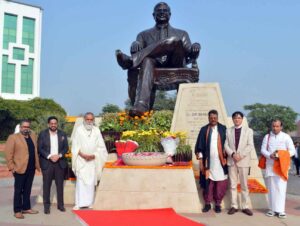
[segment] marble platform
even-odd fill
[[[94,206],[94,209],[99,210],[115,210],[138,209],[166,208],[171,207],[177,212],[186,213],[199,213],[201,210],[201,206],[193,171],[191,167],[187,169],[133,169],[111,168],[104,168],[101,180],[97,190]]]

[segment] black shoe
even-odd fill
[[[222,206],[216,205],[214,210],[215,210],[216,213],[221,213],[221,207]]]
[[[44,209],[44,213],[46,214],[50,214],[50,209]]]
[[[117,61],[119,65],[120,66],[125,70],[131,68],[133,64],[133,62],[130,56],[127,55],[121,52],[123,51],[120,50],[116,50],[115,54],[116,54]]]
[[[63,207],[58,207],[58,210],[62,211],[60,212],[65,212],[67,210]]]
[[[253,212],[249,209],[243,209],[242,212],[249,216],[252,216],[253,214]]]
[[[238,209],[237,209],[233,207],[232,206],[228,212],[229,215],[232,215],[236,213],[237,211],[238,213]]]
[[[207,212],[211,209],[211,205],[209,204],[205,204],[205,206],[202,210],[203,213]]]

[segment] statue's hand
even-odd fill
[[[141,50],[142,48],[142,46],[140,42],[136,41],[134,41],[131,46],[130,53],[131,51],[131,54],[135,53]]]
[[[199,54],[201,47],[202,46],[198,43],[193,43],[191,47],[191,53],[197,55],[195,54]]]

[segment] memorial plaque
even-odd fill
[[[178,93],[172,122],[171,131],[186,131],[188,136],[188,142],[193,148],[195,144],[200,128],[208,123],[208,112],[213,109],[217,110],[219,114],[219,122],[227,126],[228,124],[227,115],[222,96],[219,85],[218,83],[195,83],[193,84],[181,84]]]

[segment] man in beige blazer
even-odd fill
[[[35,169],[40,170],[39,160],[37,150],[37,139],[34,133],[31,133],[30,126],[30,121],[26,120],[22,120],[20,124],[20,132],[9,136],[4,148],[8,169],[12,172],[15,179],[14,188],[14,202],[13,206],[14,212],[14,216],[19,219],[23,219],[25,214],[37,214],[38,211],[31,209],[30,197],[33,180],[35,173]]]
[[[250,216],[254,215],[249,208],[249,193],[247,184],[248,176],[250,170],[251,152],[254,148],[253,135],[253,130],[245,126],[242,126],[243,118],[244,116],[242,112],[237,111],[232,114],[232,118],[234,126],[227,130],[226,134],[225,149],[228,156],[227,160],[229,175],[230,186],[231,200],[231,207],[227,214],[231,215],[238,211],[237,193],[237,189],[238,179],[239,178],[241,186],[242,194],[241,206],[242,212]]]

